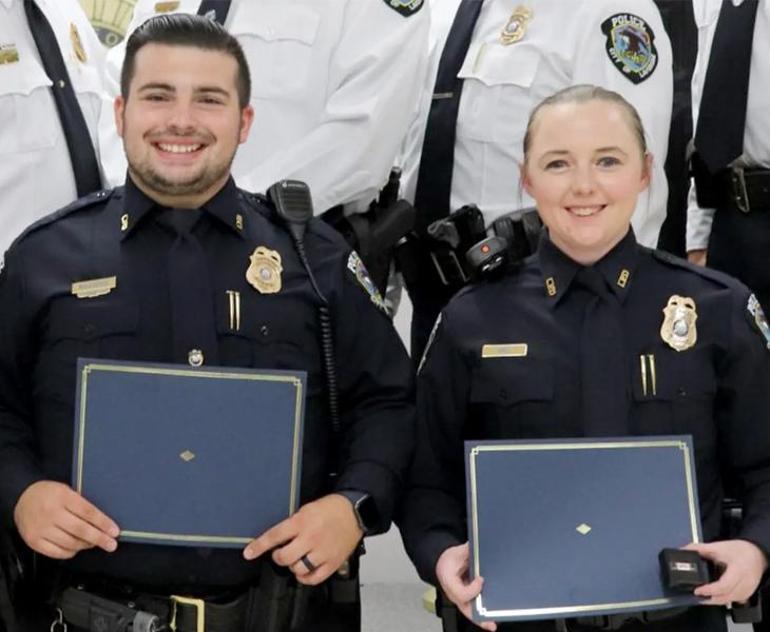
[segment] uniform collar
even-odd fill
[[[632,228],[625,237],[604,257],[594,265],[620,302],[624,302],[632,284],[639,258],[637,244]],[[552,243],[547,232],[543,232],[538,249],[540,265],[546,295],[552,305],[558,304],[562,296],[568,293],[576,274],[583,266],[567,256]]]
[[[203,211],[225,225],[233,232],[243,238],[244,218],[239,201],[239,192],[231,176],[219,191],[201,207]],[[141,222],[152,210],[162,208],[157,202],[148,196],[137,187],[129,175],[126,179],[121,220],[122,240],[128,237]]]

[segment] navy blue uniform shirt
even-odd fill
[[[7,525],[22,490],[42,478],[70,482],[77,357],[188,364],[188,349],[180,344],[178,333],[206,322],[214,322],[214,347],[205,350],[205,365],[303,370],[308,374],[301,494],[302,503],[327,493],[331,434],[317,323],[317,300],[289,235],[265,200],[238,190],[231,180],[198,211],[161,209],[128,180],[126,187],[92,195],[32,226],[8,251],[0,281],[0,512]],[[318,220],[311,220],[305,239],[308,257],[333,318],[342,425],[342,467],[334,488],[359,490],[373,495],[384,531],[413,446],[412,366],[390,321],[363,286],[355,257],[338,234]],[[140,585],[192,592],[248,582],[258,571],[259,563],[243,561],[240,550],[202,549],[121,543],[113,555],[92,549],[78,554],[67,566],[77,572],[125,578]],[[176,236],[172,225],[189,217],[193,234],[204,254],[210,292],[198,304],[174,305],[179,299],[169,283],[169,258]],[[276,293],[260,293],[245,278],[252,253],[261,245],[281,255],[281,289]],[[116,276],[116,287],[103,297],[79,298],[72,294],[73,282]],[[232,322],[229,291],[240,292],[240,323]]]
[[[747,288],[723,274],[695,267],[669,255],[638,246],[632,232],[591,269],[573,262],[544,237],[538,251],[519,268],[496,281],[478,284],[458,294],[442,314],[418,378],[418,447],[398,522],[408,551],[422,578],[435,584],[435,564],[445,548],[467,541],[463,441],[467,439],[508,439],[689,434],[693,436],[704,541],[715,540],[720,530],[721,502],[727,488],[745,501],[745,519],[740,536],[770,552],[770,350],[760,327],[767,327]],[[672,296],[674,305],[692,312],[688,326],[697,338],[676,351],[666,340],[675,337],[661,328]],[[482,357],[483,345],[527,344],[527,352],[504,357]]]

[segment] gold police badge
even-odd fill
[[[70,23],[70,36],[73,49],[76,57],[81,63],[85,63],[88,58],[77,27],[74,23]]]
[[[511,16],[500,34],[500,42],[504,45],[510,45],[523,39],[526,33],[529,23],[533,17],[533,11],[529,8],[521,5],[515,8]]]
[[[695,303],[692,298],[676,295],[672,295],[669,299],[667,305],[663,310],[664,318],[660,331],[662,339],[673,349],[678,352],[686,350],[694,346],[697,340],[697,331],[696,327],[697,313]]]
[[[250,265],[246,272],[246,279],[256,290],[263,294],[269,294],[278,293],[281,289],[282,260],[279,253],[264,246],[258,246],[250,257]]]

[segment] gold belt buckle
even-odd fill
[[[181,604],[194,606],[196,608],[197,616],[196,632],[205,632],[205,602],[203,599],[199,599],[174,595],[170,595],[170,599],[174,605],[172,619],[170,623],[170,629],[175,632],[176,632],[177,628],[176,620],[177,616],[177,606]]]

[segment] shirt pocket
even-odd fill
[[[645,354],[645,365],[638,361],[633,382],[632,433],[639,435],[690,435],[694,438],[696,453],[713,450],[716,439],[714,412],[716,384],[712,360],[707,349],[689,349],[678,353],[667,349],[655,355],[654,365]]]
[[[472,426],[470,432],[477,438],[524,438],[553,436],[556,424],[553,414],[554,382],[554,369],[546,360],[526,358],[504,358],[486,359],[474,370],[471,378],[469,418]]]
[[[37,371],[40,377],[35,382],[42,391],[38,396],[66,402],[72,401],[75,387],[77,358],[98,358],[124,360],[142,360],[137,355],[139,348],[136,341],[139,319],[139,310],[137,305],[124,300],[82,299],[68,297],[55,301],[52,305],[42,333],[40,351],[38,357]]]
[[[322,15],[309,7],[289,6],[285,3],[243,2],[234,7],[237,12],[232,21],[231,34],[237,37],[243,48],[247,59],[254,60],[250,67],[253,97],[258,98],[284,100],[296,100],[302,97],[310,80],[315,43]]]
[[[272,297],[257,296],[250,292],[240,295],[240,307],[236,309],[235,299],[231,310],[229,295],[218,303],[216,316],[219,342],[220,362],[226,366],[248,367],[266,369],[304,371],[308,374],[308,394],[322,391],[323,383],[319,351],[320,347],[316,331],[315,314],[289,300]]]
[[[30,50],[20,49],[19,54],[19,61],[0,65],[0,155],[13,154],[52,148],[55,142],[56,127],[59,123],[58,115],[52,95],[49,89],[52,84],[41,65]]]
[[[498,43],[484,43],[479,47],[471,47],[458,76],[464,79],[462,99],[463,114],[458,126],[458,133],[474,140],[489,142],[521,143],[524,133],[524,123],[530,112],[520,111],[524,108],[529,109],[530,99],[529,94],[538,70],[541,54],[537,48],[524,44],[505,46]]]

